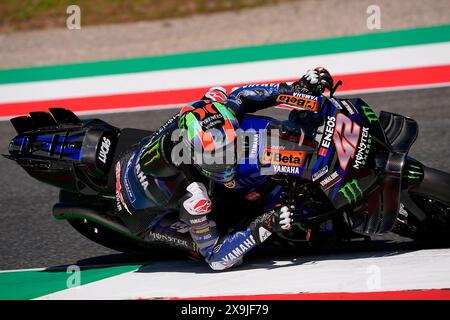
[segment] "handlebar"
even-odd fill
[[[344,83],[340,80],[339,80],[334,87],[325,86],[325,88],[329,90],[330,92],[330,97],[334,97],[333,96],[338,87]]]

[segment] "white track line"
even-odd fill
[[[75,290],[65,290],[41,297],[41,299],[125,299],[175,297],[192,297],[234,295],[275,294],[308,292],[363,292],[450,288],[450,249],[439,249],[408,252],[377,252],[292,258],[269,262],[267,258],[248,262],[239,268],[223,272],[213,272],[203,263],[187,261],[157,262],[142,268],[138,271],[123,274],[82,286]]]
[[[386,92],[406,91],[411,90],[417,90],[439,88],[450,87],[450,82],[447,83],[429,84],[420,85],[404,86],[400,86],[384,88],[365,89],[355,90],[348,90],[338,91],[335,96],[339,97],[353,95]],[[123,108],[109,109],[103,109],[84,111],[75,112],[77,115],[82,116],[94,115],[138,112],[147,111],[153,111],[170,110],[179,109],[183,104],[181,103],[179,104],[154,105],[144,106]],[[9,117],[0,117],[0,122],[9,120],[13,117],[7,116]],[[184,102],[189,104],[189,101]]]
[[[450,64],[450,42],[444,43],[410,46],[314,56],[222,65],[137,73],[58,80],[32,82],[0,85],[0,103],[8,103],[106,95],[204,87],[249,82],[265,82],[274,79],[294,79],[307,70],[318,65],[326,66],[334,74],[347,74],[429,66]]]

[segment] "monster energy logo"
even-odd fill
[[[362,191],[356,179],[354,179],[350,182],[347,182],[344,186],[339,189],[339,192],[343,194],[347,201],[351,204],[357,201],[359,199],[358,198],[362,197]]]
[[[141,159],[142,159],[148,155],[150,158],[151,156],[150,160],[146,161],[144,164],[144,166],[146,166],[151,163],[155,160],[159,158],[160,156],[159,150],[160,142],[161,141],[157,140],[151,145],[150,145],[148,150],[142,155]],[[153,155],[151,154],[154,153]]]
[[[422,168],[418,166],[409,164],[406,169],[404,173],[403,177],[414,180],[414,179],[418,179],[422,178],[423,174]]]
[[[374,111],[368,106],[363,105],[361,108],[363,111],[366,117],[370,123],[378,121],[378,119]]]

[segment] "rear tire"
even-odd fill
[[[121,252],[130,254],[145,255],[154,254],[153,250],[154,248],[145,247],[130,239],[91,221],[85,221],[82,219],[67,219],[68,223],[81,234],[90,240],[105,247]]]
[[[408,214],[407,223],[410,233],[409,237],[421,242],[446,245],[450,244],[450,174],[442,171],[423,166],[424,176],[422,181],[408,190],[409,197],[426,216],[425,220],[421,220],[412,214]],[[408,212],[412,211],[406,207],[405,208]]]

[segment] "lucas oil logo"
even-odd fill
[[[109,138],[103,137],[100,149],[98,156],[98,159],[102,162],[106,164],[108,154],[110,150],[111,142]]]

